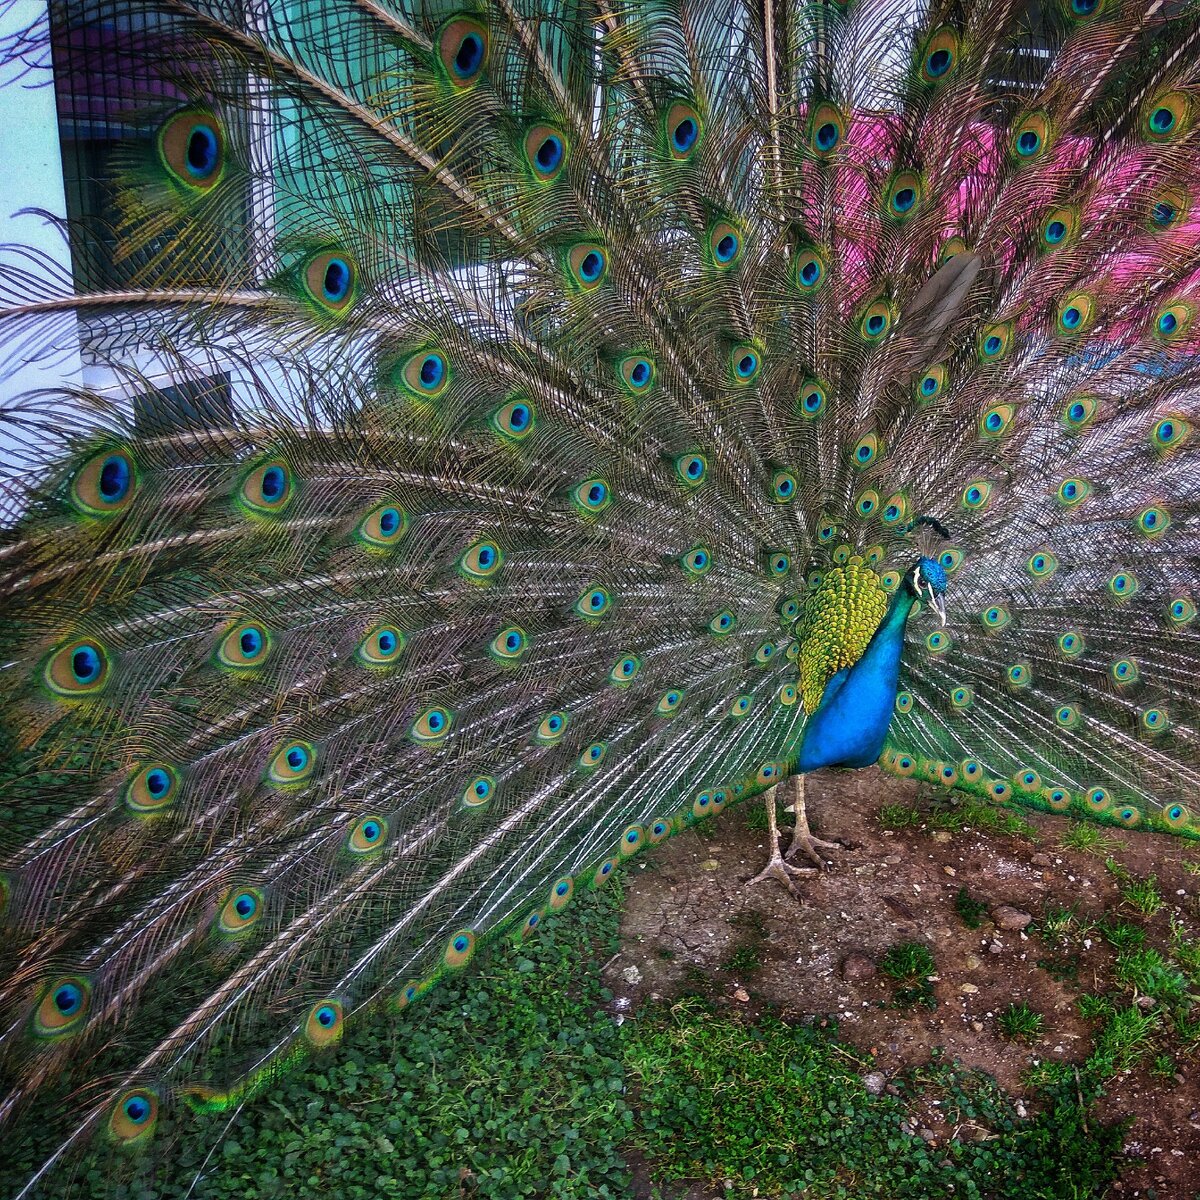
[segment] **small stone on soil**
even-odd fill
[[[880,1072],[872,1072],[862,1077],[863,1084],[867,1092],[872,1095],[879,1095],[884,1092],[886,1085],[886,1078],[884,1074]]]
[[[997,927],[1004,930],[1024,930],[1032,921],[1032,914],[1028,913],[1009,905],[999,905],[991,910],[991,916]]]
[[[862,982],[875,976],[877,972],[877,967],[873,959],[862,951],[857,950],[851,952],[843,961],[841,968],[842,978],[848,982]]]

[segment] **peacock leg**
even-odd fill
[[[815,865],[817,870],[825,870],[828,864],[819,851],[823,849],[833,851],[846,850],[846,846],[839,842],[826,840],[815,837],[811,832],[808,823],[806,811],[804,775],[799,772],[789,777],[788,781],[792,786],[794,797],[792,808],[795,815],[795,823],[791,842],[784,859],[785,865],[789,864],[798,853],[803,852]]]
[[[793,885],[792,877],[807,877],[817,874],[816,870],[810,867],[795,867],[786,862],[781,853],[779,843],[779,835],[775,810],[775,799],[776,788],[772,787],[763,797],[768,821],[770,856],[767,866],[748,883],[752,885],[769,878],[773,878],[784,885],[791,894],[799,899],[799,894]]]

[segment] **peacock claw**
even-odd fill
[[[816,871],[826,871],[831,864],[819,851],[823,849],[831,851],[844,851],[850,848],[838,841],[831,841],[815,837],[806,829],[802,832],[798,827],[794,832],[788,849],[784,857],[785,864],[790,864],[797,854],[802,852],[815,866]]]
[[[800,896],[792,881],[793,878],[809,878],[819,873],[813,867],[796,867],[786,862],[777,849],[765,868],[756,876],[749,880],[747,886],[755,885],[768,879],[774,879],[781,883],[798,900]]]

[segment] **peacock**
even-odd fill
[[[144,1147],[199,1112],[233,1111],[370,1009],[406,1010],[488,941],[521,940],[650,846],[738,801],[765,793],[771,834],[765,876],[793,888],[797,856],[825,857],[804,818],[804,773],[870,765],[976,795],[1160,833],[1200,836],[1200,321],[1200,8],[1185,0],[55,0],[3,43],[10,74],[52,70],[64,140],[68,216],[22,215],[0,271],[3,497],[0,574],[5,794],[1,862],[0,1137],[29,1168],[21,1195],[54,1193],[56,1173],[85,1144]],[[786,857],[775,824],[776,787],[792,790],[797,829]],[[70,254],[55,256],[22,231],[49,221]]]

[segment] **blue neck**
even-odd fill
[[[917,597],[903,584],[893,598],[884,618],[861,658],[850,668],[837,673],[830,681],[820,704],[806,725],[796,768],[806,772],[829,766],[862,767],[875,762],[882,751],[894,708],[906,623]]]

